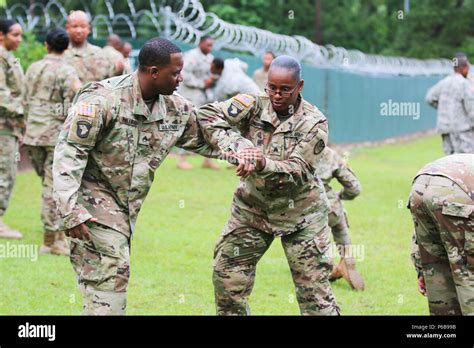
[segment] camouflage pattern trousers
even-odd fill
[[[0,135],[0,217],[4,215],[9,203],[13,187],[15,182],[17,170],[17,165],[20,158],[18,142],[18,138],[11,135]]]
[[[42,204],[41,217],[43,224],[44,232],[60,232],[60,219],[55,202],[53,198],[53,184],[52,169],[54,153],[54,147],[50,146],[27,146],[27,151],[33,166],[37,174],[41,177],[43,189],[42,192]]]
[[[213,280],[215,292],[215,299],[218,315],[250,315],[248,300],[255,281],[256,265],[272,243],[274,236],[249,226],[238,226],[229,233],[222,235],[217,243],[214,254],[214,265]],[[299,304],[301,315],[339,315],[339,310],[329,282],[328,277],[332,269],[332,260],[329,253],[329,229],[327,225],[321,230],[321,223],[317,223],[294,233],[282,237],[281,241],[292,275],[296,290],[296,297]]]
[[[351,249],[346,247],[351,245],[351,240],[349,234],[349,227],[346,213],[343,206],[342,202],[338,201],[340,202],[331,205],[331,211],[328,216],[328,223],[332,233],[335,242],[341,257],[347,257],[345,250]]]
[[[462,132],[442,134],[443,148],[444,154],[449,155],[459,153],[474,153],[474,130],[472,129],[467,131]]]
[[[70,260],[77,275],[78,285],[83,297],[83,315],[126,315],[127,290],[130,274],[130,246],[128,237],[106,226],[91,222],[86,222],[87,226],[91,235],[91,241],[85,241],[69,237],[70,252]]]
[[[410,197],[410,208],[415,225],[416,237],[418,242],[430,311],[431,315],[474,315],[474,202],[459,186],[449,179],[439,176],[421,175],[414,182]]]

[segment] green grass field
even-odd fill
[[[131,279],[129,287],[128,315],[213,315],[215,311],[211,277],[213,248],[221,229],[229,215],[232,195],[238,181],[233,170],[227,170],[223,162],[220,173],[199,168],[202,159],[194,156],[191,161],[197,169],[189,172],[177,171],[174,158],[169,158],[157,172],[154,185],[141,212],[132,244],[131,263]],[[352,150],[349,162],[362,182],[363,192],[359,198],[346,204],[349,218],[353,243],[364,246],[364,260],[358,263],[358,269],[365,278],[366,291],[354,293],[343,279],[332,284],[343,315],[365,315],[386,314],[391,315],[428,314],[426,299],[417,293],[416,277],[409,255],[413,227],[409,212],[405,207],[413,175],[426,163],[442,156],[441,143],[439,136],[430,136],[407,143]],[[0,315],[79,315],[81,311],[81,299],[76,287],[74,273],[67,257],[40,256],[36,262],[23,258],[0,258]],[[259,263],[255,287],[249,303],[254,315],[299,315],[290,273],[279,240],[275,240],[270,249]],[[8,242],[40,245],[42,239],[42,226],[40,220],[40,181],[32,171],[19,175],[5,222],[25,233],[23,241]]]

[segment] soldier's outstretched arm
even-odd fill
[[[208,142],[206,140],[204,136],[201,127],[197,121],[196,112],[194,109],[191,113],[182,135],[178,141],[177,140],[176,146],[189,151],[199,154],[206,157],[215,158],[222,156],[222,153],[219,148],[213,146]]]
[[[203,132],[205,138],[213,147],[218,148],[224,153],[232,152],[237,153],[243,149],[255,146],[250,140],[241,135],[245,133],[248,129],[249,119],[258,109],[258,100],[252,96],[248,95],[238,95],[223,102],[217,102],[204,105],[197,110],[197,120]]]
[[[258,108],[256,99],[251,96],[245,95],[238,95],[223,102],[217,102],[204,105],[199,108],[197,112],[197,120],[204,136],[205,140],[215,148],[219,149],[224,154],[236,154],[244,149],[251,148],[255,146],[251,141],[243,136],[248,128],[249,118]]]
[[[429,89],[426,95],[425,99],[427,103],[431,106],[435,108],[438,108],[438,103],[441,90],[441,84],[442,80],[435,85]]]
[[[53,195],[62,220],[62,228],[66,230],[72,229],[91,219],[92,215],[77,201],[79,188],[80,188],[84,171],[88,162],[89,154],[95,145],[99,136],[103,129],[105,115],[105,111],[97,101],[79,97],[77,101],[71,108],[62,130],[59,136],[54,155],[53,168]]]
[[[340,199],[347,200],[351,200],[358,196],[361,192],[362,187],[360,182],[355,174],[347,165],[341,157],[335,152],[336,159],[338,163],[338,168],[334,172],[334,176],[337,180],[344,188],[338,193]]]
[[[463,101],[464,107],[471,121],[471,124],[474,124],[474,92],[471,87],[470,83],[465,83],[464,86],[463,97]]]
[[[0,113],[6,117],[11,118],[22,117],[23,113],[23,102],[22,98],[14,98],[12,95],[10,90],[7,85],[7,77],[4,72],[9,68],[6,60],[0,57]]]

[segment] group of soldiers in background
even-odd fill
[[[280,237],[291,269],[302,314],[339,314],[339,309],[327,280],[346,279],[353,289],[364,290],[364,281],[354,266],[347,217],[342,201],[355,198],[361,191],[361,184],[344,159],[327,146],[327,121],[320,111],[301,97],[303,86],[299,64],[292,58],[265,53],[262,68],[255,72],[252,80],[246,75],[247,65],[238,59],[223,60],[212,56],[213,38],[202,37],[198,47],[181,56],[181,50],[165,39],[152,39],[140,50],[138,71],[132,74],[128,57],[132,47],[113,34],[103,49],[86,42],[91,28],[87,15],[81,11],[74,11],[67,17],[66,30],[55,28],[46,35],[47,56],[31,65],[25,76],[12,52],[20,45],[22,30],[18,22],[0,21],[0,215],[5,213],[15,179],[19,141],[23,140],[34,167],[43,182],[42,220],[45,234],[41,252],[70,256],[84,297],[84,312],[90,314],[125,314],[129,268],[130,240],[138,213],[153,180],[153,174],[173,146],[212,158],[231,153],[232,162],[238,162],[237,174],[243,178],[234,195],[231,217],[225,226],[215,250],[213,279],[218,314],[249,314],[248,299],[254,283],[256,265],[275,237]],[[416,239],[421,248],[415,253],[419,279],[429,294],[439,294],[440,271],[445,283],[451,282],[451,292],[443,300],[451,306],[448,310],[430,297],[430,309],[433,314],[472,314],[472,239],[472,235],[473,163],[472,154],[428,167],[417,175],[410,203],[416,226]],[[453,102],[460,94],[466,123],[471,116],[470,91],[458,75],[466,76],[467,57],[459,55],[454,77],[443,80],[428,93],[427,100],[439,109],[438,125],[447,153],[467,152],[472,126],[467,129],[458,122],[442,120],[461,113],[461,104]],[[330,230],[342,258],[334,268],[328,256]],[[439,216],[458,218],[445,224],[442,236],[433,235],[432,226],[440,222]],[[22,234],[8,227],[0,220],[0,237],[18,239]],[[426,202],[421,188],[437,190],[437,196]],[[336,193],[329,185],[334,178],[344,187]],[[177,167],[191,169],[182,152]],[[455,245],[459,254],[448,256],[446,250]],[[204,162],[204,168],[219,168],[214,162]],[[185,99],[172,92],[179,85],[178,91]],[[448,175],[440,168],[451,167]],[[65,238],[65,229],[70,238],[69,246]],[[441,201],[449,204],[433,206]],[[274,79],[269,82],[270,69]]]
[[[16,176],[17,164],[19,160],[19,140],[24,144],[36,173],[41,177],[43,186],[42,197],[43,201],[41,214],[44,230],[44,242],[40,251],[46,253],[69,255],[69,249],[66,243],[64,233],[60,228],[53,195],[52,165],[55,145],[69,108],[76,93],[84,83],[102,80],[106,78],[131,72],[129,57],[132,46],[128,43],[123,43],[117,35],[111,35],[104,49],[91,44],[87,41],[90,31],[89,18],[83,11],[75,11],[70,14],[67,20],[65,30],[58,27],[47,32],[45,43],[48,53],[43,59],[32,64],[24,74],[18,61],[11,53],[16,50],[21,41],[22,27],[13,20],[2,20],[0,29],[2,41],[0,48],[0,78],[1,82],[0,103],[2,114],[0,129],[1,164],[2,172],[0,179],[1,217],[6,211]],[[0,237],[18,239],[22,237],[21,232],[10,228],[0,220]]]

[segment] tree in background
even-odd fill
[[[22,42],[18,48],[14,53],[15,57],[19,58],[23,69],[25,72],[31,63],[39,60],[43,58],[47,51],[44,45],[38,41],[33,33],[29,32],[24,32]]]
[[[406,12],[404,6],[406,0],[320,0],[321,8],[320,16],[321,20],[322,44],[330,44],[351,49],[357,49],[367,53],[424,58],[450,57],[457,51],[463,51],[474,57],[474,26],[470,25],[474,17],[474,0],[410,0],[410,12]],[[281,34],[304,36],[313,41],[315,37],[316,0],[200,0],[206,11],[213,12],[227,22],[257,27]],[[108,14],[104,1],[76,0],[62,0],[68,10],[75,9],[87,10],[95,14]],[[126,1],[111,0],[115,13],[123,13],[130,14],[130,10]],[[138,31],[141,36],[153,36],[154,28],[144,23]],[[133,0],[136,10],[150,8],[150,0]],[[15,3],[31,4],[40,0],[15,0]],[[154,0],[158,7],[165,0]],[[124,29],[120,34],[127,35],[128,31]],[[10,5],[14,0],[7,0]]]

